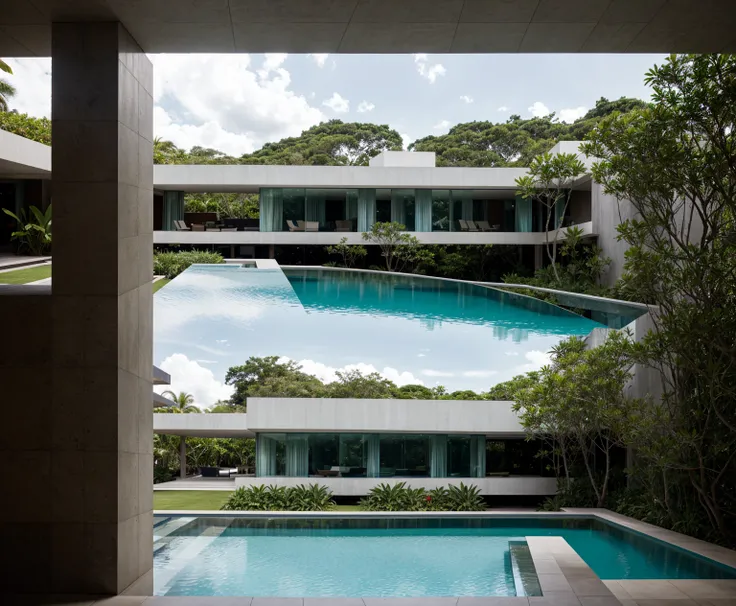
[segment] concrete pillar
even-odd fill
[[[53,220],[54,224],[51,484],[48,505],[52,510],[50,566],[53,592],[89,594],[152,593],[152,243],[153,171],[152,154],[153,66],[129,33],[118,22],[52,23]]]
[[[185,436],[180,436],[179,454],[180,458],[180,478],[185,479],[187,475],[186,442]]]

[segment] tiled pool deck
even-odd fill
[[[118,596],[109,598],[76,600],[72,597],[28,596],[13,598],[1,602],[10,606],[185,606],[503,606],[736,606],[736,580],[636,580],[602,581],[562,537],[526,537],[544,595],[537,597],[388,598],[294,598]],[[736,567],[736,552],[728,549],[648,524],[602,509],[566,509],[561,515],[569,514],[594,517],[611,522],[691,551],[726,565]],[[162,514],[211,515],[215,512],[156,512]],[[514,512],[485,513],[489,517],[507,517]],[[345,512],[335,512],[321,516],[345,516]],[[263,512],[270,517],[279,516],[274,512]],[[525,510],[524,516],[535,515]],[[469,514],[454,514],[461,517]]]

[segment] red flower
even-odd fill
[[[431,501],[431,496],[429,495],[426,496],[426,501],[429,501],[427,502]]]

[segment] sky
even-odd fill
[[[583,115],[602,96],[612,99],[627,96],[648,100],[651,92],[643,83],[645,72],[664,58],[658,55],[537,55],[531,54],[497,55],[290,55],[286,54],[190,55],[150,55],[154,65],[154,135],[173,141],[177,146],[188,149],[195,145],[214,148],[236,156],[259,149],[264,143],[300,134],[303,130],[329,119],[387,124],[402,134],[405,144],[431,134],[445,134],[453,124],[477,120],[503,122],[515,113],[525,118],[554,112],[560,120],[569,122]],[[50,116],[50,59],[9,59],[15,75],[6,77],[19,91],[10,103],[11,108],[37,116]]]

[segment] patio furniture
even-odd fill
[[[466,220],[466,222],[468,227],[468,231],[475,232],[479,231],[479,230],[474,221],[470,220]]]
[[[221,228],[217,227],[207,227],[206,226],[205,231],[210,232],[220,232],[221,230]]]
[[[499,224],[495,224],[491,226],[491,231],[501,231],[501,225]]]
[[[226,232],[236,232],[238,231],[237,227],[223,227],[219,229],[221,230],[219,231]]]
[[[203,224],[198,224],[192,223],[191,226],[191,231],[205,231],[205,225]]]
[[[468,226],[466,221],[461,219],[459,219],[457,221],[461,232],[462,231],[468,231]]]
[[[335,232],[352,232],[352,220],[336,220],[335,223]]]
[[[325,477],[338,477],[339,475],[339,471],[330,469],[324,469],[322,470],[317,470],[316,473],[318,476]]]
[[[476,221],[475,223],[478,229],[483,232],[487,232],[492,231],[492,228],[488,221]]]
[[[319,222],[317,221],[306,221],[305,224],[305,231],[308,232],[318,232],[319,230]]]
[[[191,228],[187,226],[185,222],[182,220],[174,220],[174,224],[176,231],[189,231],[192,229]]]
[[[286,220],[286,224],[290,232],[301,231],[306,231],[302,221]]]

